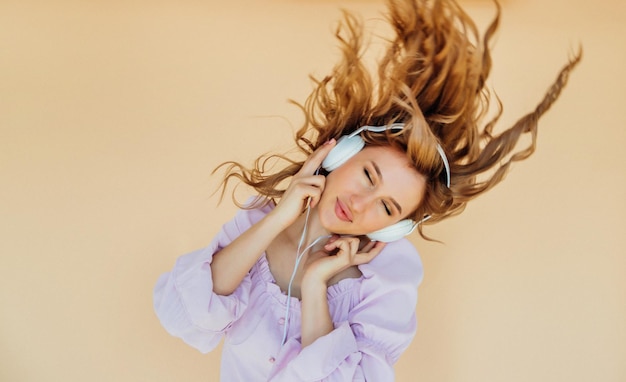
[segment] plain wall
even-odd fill
[[[382,27],[383,1],[253,0],[5,1],[0,4],[0,381],[218,381],[219,350],[205,356],[164,332],[152,310],[152,288],[158,276],[172,267],[176,257],[205,245],[236,209],[228,200],[217,207],[217,196],[210,196],[220,181],[209,172],[223,160],[249,162],[263,152],[289,150],[293,131],[303,121],[298,110],[286,102],[289,97],[303,102],[311,87],[307,74],[324,75],[339,54],[331,34],[342,7],[359,12],[374,31]],[[582,43],[585,57],[559,100],[540,122],[538,150],[531,158],[515,166],[504,183],[471,204],[463,214],[425,230],[443,245],[411,237],[421,253],[426,270],[418,304],[419,328],[416,338],[396,366],[398,381],[468,382],[479,381],[626,381],[626,149],[626,49],[626,2],[619,0],[504,0],[502,24],[494,49],[494,67],[490,83],[505,104],[501,129],[534,107],[569,56]],[[460,1],[484,31],[495,10],[488,0]]]

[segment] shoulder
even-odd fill
[[[253,197],[248,198],[241,209],[237,213],[234,218],[233,222],[236,228],[240,233],[246,230],[258,222],[270,212],[274,209],[275,205],[271,201],[267,201],[262,197]]]
[[[406,238],[387,244],[382,252],[369,263],[359,267],[363,275],[360,287],[357,291],[359,302],[350,312],[349,320],[352,328],[358,340],[366,346],[383,351],[394,363],[410,343],[415,334],[417,325],[416,316],[416,309],[418,293],[417,289],[423,277],[422,263],[415,247]]]
[[[221,247],[223,247],[228,244],[244,232],[250,228],[266,216],[274,207],[273,203],[264,204],[264,200],[255,197],[251,197],[244,203],[243,207],[238,210],[234,217],[223,224],[220,231],[215,239],[219,242]]]
[[[387,243],[382,252],[368,264],[364,264],[359,267],[364,277],[364,281],[374,282],[378,282],[387,287],[407,287],[413,289],[417,289],[423,278],[423,267],[421,259],[417,250],[413,244],[408,240],[404,238],[395,242]]]

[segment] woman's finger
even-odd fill
[[[336,143],[335,139],[333,138],[315,150],[307,159],[298,173],[297,176],[309,176],[315,173],[316,171],[321,165],[323,161],[335,145]]]
[[[373,248],[366,252],[364,251],[359,253],[354,257],[353,261],[353,265],[359,265],[368,263],[381,253],[382,249],[384,248],[386,243],[382,242],[373,242],[374,244]]]
[[[337,254],[338,257],[344,257],[350,265],[358,265],[367,263],[377,256],[383,249],[386,243],[373,241],[368,243],[359,251],[358,247],[361,241],[357,238],[351,237],[339,237],[333,240],[332,238],[326,243],[325,248],[327,251],[331,251],[335,249],[339,250]]]
[[[369,241],[361,250],[361,252],[369,252],[375,246],[377,242],[375,241]]]
[[[340,238],[340,235],[334,234],[328,239],[328,240],[326,244],[327,245],[331,243],[336,241],[336,240]]]
[[[314,206],[318,203],[324,188],[326,177],[321,176],[310,176],[296,179],[294,178],[282,196],[274,211],[272,211],[273,214],[282,216],[281,220],[290,225],[303,211],[309,202],[309,205]]]
[[[353,255],[357,254],[359,249],[360,241],[358,238],[354,238],[354,240],[350,240],[349,244],[350,246],[350,254]]]
[[[329,251],[336,249],[342,250],[348,253],[352,252],[351,251],[350,242],[356,240],[358,245],[358,238],[350,237],[342,237],[337,234],[337,238],[328,241],[325,246],[325,249]]]

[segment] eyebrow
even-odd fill
[[[383,176],[381,171],[377,164],[373,161],[371,161],[372,166],[373,166],[376,173],[381,182],[383,182]],[[402,213],[402,209],[398,202],[393,198],[391,196],[391,201],[395,206],[398,210],[401,215]]]

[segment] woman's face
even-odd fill
[[[362,235],[376,231],[404,219],[417,208],[424,194],[426,182],[426,178],[414,169],[404,153],[388,146],[367,146],[327,176],[324,190],[318,205],[318,212],[321,224],[330,232],[340,234]]]

